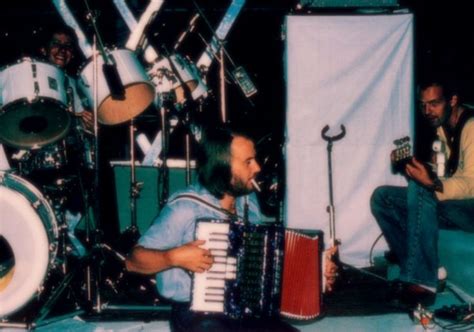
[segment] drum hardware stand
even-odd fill
[[[99,48],[99,52],[103,59],[103,73],[112,96],[112,99],[124,100],[124,88],[119,77],[116,66],[113,62],[107,55],[96,24],[96,17],[89,5],[88,0],[84,0],[87,11],[87,16],[94,30],[92,59],[93,63],[93,74],[92,85],[94,98],[93,99],[94,126],[95,144],[95,156],[96,158],[94,188],[96,196],[95,203],[96,230],[94,238],[92,241],[92,257],[95,252],[102,257],[101,235],[100,233],[101,227],[100,223],[102,214],[100,208],[100,196],[99,189],[100,185],[99,166],[100,162],[99,147],[98,110],[98,95],[99,91],[98,82],[98,58],[97,45]],[[86,276],[87,298],[92,307],[92,310],[100,314],[103,308],[100,288],[102,277],[101,273],[102,268],[100,266],[102,259],[95,259],[94,274],[90,262],[86,268]],[[93,294],[93,288],[95,288],[95,294]]]
[[[134,138],[135,132],[134,119],[133,121],[133,117],[130,121],[129,131],[130,139],[130,189],[130,203],[131,221],[131,225],[124,232],[131,236],[133,240],[137,241],[140,234],[139,230],[137,226],[137,212],[136,205],[137,199],[143,186],[143,182],[136,182],[135,147],[135,142]]]
[[[143,307],[130,306],[126,307],[116,306],[111,306],[107,303],[102,302],[101,288],[104,282],[111,282],[103,279],[101,264],[105,261],[105,251],[110,252],[117,257],[121,256],[118,252],[114,250],[109,246],[101,242],[100,225],[101,215],[99,197],[99,186],[100,182],[99,173],[99,163],[100,159],[99,150],[98,104],[98,60],[96,34],[93,37],[93,92],[94,96],[93,100],[94,126],[95,143],[94,147],[95,151],[95,178],[94,183],[96,196],[94,209],[97,229],[91,241],[92,247],[92,252],[86,265],[86,283],[87,299],[89,307],[86,313],[100,315],[106,310],[127,310],[144,311]],[[134,135],[135,127],[132,119],[130,125],[131,157],[131,192],[132,232],[138,234],[138,229],[136,225],[136,199],[138,196],[141,184],[135,182],[135,168]],[[163,307],[149,307],[148,310],[152,310],[163,311]]]
[[[334,136],[328,136],[327,133],[330,128],[327,124],[322,130],[321,133],[322,138],[327,142],[328,164],[328,172],[329,194],[329,204],[327,207],[327,211],[329,214],[329,231],[331,246],[335,247],[341,244],[340,240],[336,239],[335,211],[333,195],[332,161],[331,157],[333,142],[340,140],[346,135],[346,130],[343,124],[340,126],[341,132]],[[341,266],[340,258],[338,252],[331,258],[336,265]]]
[[[162,149],[162,164],[160,165],[158,186],[162,185],[161,190],[161,194],[159,187],[157,192],[160,194],[159,201],[159,209],[162,209],[166,203],[169,195],[169,169],[167,165],[169,143],[170,127],[168,122],[167,115],[170,107],[164,106],[171,102],[169,94],[166,94],[162,100],[162,104],[160,108],[161,121]]]

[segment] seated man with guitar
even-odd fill
[[[371,210],[384,235],[391,250],[400,263],[400,276],[391,289],[391,303],[409,309],[419,304],[427,307],[435,302],[438,279],[438,227],[457,227],[467,231],[474,231],[474,112],[460,103],[460,96],[456,91],[449,91],[449,85],[436,81],[431,81],[419,87],[419,105],[423,116],[430,126],[436,129],[438,138],[433,147],[439,161],[433,164],[439,168],[433,169],[412,157],[403,170],[408,179],[408,187],[382,186],[377,188],[371,198]],[[444,152],[445,156],[440,159],[440,152]]]

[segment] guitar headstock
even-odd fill
[[[396,147],[391,153],[392,171],[396,173],[404,172],[405,167],[407,163],[413,158],[412,152],[412,148],[410,142],[410,138],[407,136],[402,138],[394,140],[393,144],[394,143]]]

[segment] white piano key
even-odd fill
[[[222,294],[211,294],[205,293],[204,296],[204,301],[207,302],[224,302],[224,295]]]
[[[208,244],[208,249],[213,250],[221,250],[225,251],[227,250],[229,246],[228,242],[220,241],[213,241],[212,238],[210,238],[206,240]]]
[[[225,283],[224,274],[221,279],[217,279],[209,278],[210,277],[206,276],[205,284],[203,289],[205,289],[207,287],[213,287],[220,288],[224,289],[225,285]]]
[[[207,287],[206,289],[206,293],[211,294],[218,294],[223,295],[225,294],[225,290],[221,288],[219,288]]]
[[[228,256],[227,259],[227,264],[230,265],[237,265],[237,258],[232,256]]]
[[[216,256],[212,257],[214,258],[214,264],[218,263],[219,264],[221,263],[226,264],[227,262],[227,257],[223,256]]]
[[[210,249],[211,253],[211,255],[212,255],[216,257],[227,257],[227,252],[226,250]]]
[[[214,262],[214,263],[210,269],[207,271],[212,272],[225,272],[226,270],[226,264],[218,263]]]

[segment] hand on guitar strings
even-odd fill
[[[432,176],[427,168],[423,163],[419,162],[416,158],[412,158],[410,162],[406,164],[405,170],[407,175],[412,179],[416,181],[426,187],[430,187],[434,184]]]

